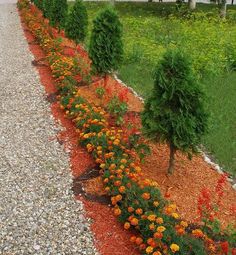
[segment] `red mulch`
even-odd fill
[[[214,188],[220,176],[212,167],[205,162],[201,156],[194,156],[190,162],[183,154],[177,152],[175,171],[172,176],[166,176],[166,171],[168,164],[168,156],[169,152],[167,146],[163,145],[153,144],[149,142],[152,150],[152,155],[147,157],[143,167],[144,178],[151,178],[158,182],[161,191],[170,195],[169,199],[173,201],[177,204],[180,216],[190,221],[195,221],[197,214],[197,200],[200,193],[204,187],[209,187],[214,193]],[[79,196],[77,198],[83,201],[88,217],[92,218],[93,222],[91,227],[95,237],[95,244],[101,254],[108,255],[134,255],[139,253],[129,241],[131,234],[124,230],[122,226],[113,215],[110,207],[94,202],[89,201]],[[66,129],[58,135],[58,139],[64,142],[65,146],[70,148],[70,159],[73,175],[76,177],[80,175],[87,169],[94,165],[92,158],[84,149],[78,146],[77,141],[77,135],[72,122],[64,117],[64,113],[60,108],[57,102],[51,105],[52,112],[56,120]],[[225,187],[225,191],[222,204],[219,209],[219,218],[225,226],[230,223],[236,225],[236,212],[232,213],[231,207],[236,205],[236,193],[228,182]],[[104,86],[104,80],[102,79],[88,86],[80,87],[81,93],[87,100],[96,104],[101,104],[105,106],[110,96],[104,96],[103,101],[96,96],[95,91],[98,86]],[[47,93],[52,93],[56,91],[55,84],[50,71],[49,67],[42,66],[38,66],[37,69],[40,75],[41,81],[44,86]],[[143,103],[130,92],[128,92],[128,103],[130,111],[139,112],[143,109]],[[124,87],[110,76],[105,85],[111,94],[118,94]],[[99,178],[87,182],[87,190],[99,193],[104,191],[97,192],[102,186],[101,179]],[[44,57],[44,54],[38,45],[29,45],[31,51],[34,55],[36,59]],[[33,36],[25,30],[25,35],[29,43],[34,40]],[[141,120],[138,120],[139,125]],[[21,25],[25,28],[24,24]]]

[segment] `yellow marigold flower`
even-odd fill
[[[204,236],[203,232],[201,231],[203,230],[197,229],[193,230],[192,229],[192,233],[195,237],[199,237],[200,238]]]
[[[100,165],[101,170],[102,169],[105,168],[106,165],[103,163],[101,164]]]
[[[159,204],[159,202],[158,201],[154,201],[153,204],[156,208]]]
[[[138,225],[139,221],[138,219],[134,217],[133,219],[132,217],[131,224],[131,225],[136,226]]]
[[[178,251],[179,251],[180,247],[176,244],[174,243],[173,242],[170,246],[171,251],[174,253]]]
[[[163,218],[159,217],[156,219],[156,223],[161,224],[163,224],[164,220],[163,222]]]
[[[157,232],[161,233],[165,231],[167,229],[163,226],[159,226],[158,228],[157,226]]]
[[[130,227],[130,223],[129,222],[125,222],[124,227],[124,229],[128,230]]]
[[[187,226],[188,228],[188,223],[186,221],[182,221],[181,220],[180,225],[186,228]]]
[[[149,254],[153,252],[153,247],[149,246],[146,248],[146,253]]]
[[[155,221],[156,217],[156,215],[152,214],[150,215],[146,218],[150,221]]]
[[[180,218],[179,217],[179,215],[178,214],[174,212],[174,213],[171,214],[172,217],[176,219]]]

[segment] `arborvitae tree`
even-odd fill
[[[90,42],[89,51],[89,55],[92,60],[92,66],[95,72],[102,74],[106,74],[115,70],[116,70],[121,62],[123,53],[122,34],[122,26],[116,13],[112,8],[108,8],[100,12],[93,22],[93,27]]]
[[[43,8],[44,17],[49,19],[50,17],[50,13],[52,8],[53,2],[53,0],[43,0],[42,4]]]
[[[41,10],[43,10],[43,4],[42,0],[35,0],[33,1],[36,6]]]
[[[196,78],[192,72],[191,65],[187,57],[177,50],[168,50],[163,59],[157,68],[155,74],[155,81],[152,95],[145,103],[145,108],[142,114],[142,121],[144,134],[153,139],[159,142],[167,142],[170,149],[170,155],[168,173],[172,173],[174,166],[174,158],[176,150],[187,152],[190,157],[192,153],[197,152],[197,145],[199,145],[202,135],[206,132],[207,124],[207,116],[203,104],[204,95],[200,88]]]
[[[52,6],[50,12],[50,24],[55,27],[57,27],[60,29],[64,27],[66,19],[68,8],[67,0],[53,0]]]
[[[76,0],[69,14],[67,19],[65,28],[66,36],[71,39],[75,41],[76,44],[79,44],[81,42],[83,42],[86,36],[88,23],[88,19],[87,10],[82,0]]]

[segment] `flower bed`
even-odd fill
[[[114,213],[123,224],[125,229],[133,229],[135,234],[131,239],[140,249],[143,254],[151,254],[155,255],[166,254],[222,254],[222,245],[216,243],[197,227],[189,226],[186,221],[180,220],[174,204],[170,204],[163,199],[156,183],[148,179],[143,180],[140,164],[140,158],[129,138],[130,134],[127,129],[113,126],[111,122],[110,116],[105,109],[87,102],[77,90],[78,84],[82,82],[87,83],[91,77],[89,74],[89,61],[86,55],[81,56],[79,52],[72,49],[69,53],[65,51],[62,40],[54,35],[53,30],[43,18],[39,10],[33,6],[28,4],[24,4],[22,11],[21,9],[22,16],[29,29],[45,52],[47,60],[49,64],[58,87],[61,108],[65,110],[67,117],[73,121],[77,129],[79,142],[93,155],[95,161],[100,167],[106,192],[111,196],[111,201],[114,208]],[[27,1],[19,1],[22,3],[27,3]],[[205,252],[205,246],[208,251],[208,253]],[[234,248],[231,253],[234,254]]]

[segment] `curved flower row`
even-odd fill
[[[81,74],[81,68],[78,68],[78,55],[74,54],[66,57],[63,53],[63,46],[61,40],[55,38],[49,25],[43,18],[39,10],[33,5],[29,4],[28,0],[20,0],[19,5],[21,8],[21,15],[28,28],[44,51],[60,93],[59,97],[61,108],[65,110],[67,117],[71,119],[76,126],[79,141],[93,156],[95,161],[100,167],[106,193],[110,195],[114,214],[124,225],[124,229],[128,230],[133,229],[135,235],[131,236],[131,241],[137,245],[143,254],[161,255],[162,254],[196,254],[200,255],[209,254],[222,254],[219,246],[211,239],[199,228],[191,228],[186,221],[180,220],[176,210],[176,206],[167,202],[163,199],[156,183],[151,180],[142,178],[142,173],[140,165],[140,159],[129,139],[129,135],[124,128],[117,127],[112,126],[109,121],[109,114],[101,107],[90,104],[77,92],[77,84],[74,77]]]

